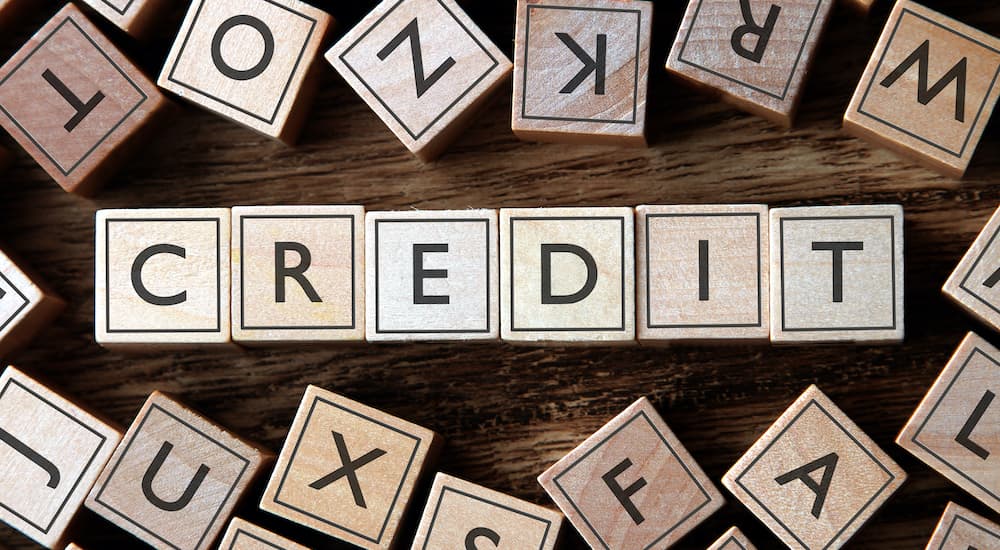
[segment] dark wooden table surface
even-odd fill
[[[92,202],[65,194],[22,152],[13,168],[0,177],[0,235],[6,246],[23,256],[70,302],[69,310],[30,347],[7,360],[46,377],[126,427],[151,390],[172,391],[227,427],[279,450],[305,385],[318,384],[438,431],[448,440],[439,469],[533,501],[551,505],[534,477],[639,396],[647,395],[711,477],[716,481],[809,383],[817,383],[910,474],[910,480],[849,546],[887,550],[923,548],[949,498],[994,518],[999,517],[896,446],[892,441],[966,331],[975,330],[999,343],[1000,338],[949,304],[938,289],[1000,200],[1000,128],[994,119],[964,181],[951,181],[840,132],[841,117],[886,18],[890,2],[881,1],[868,19],[839,6],[822,41],[795,128],[787,132],[682,88],[661,70],[685,3],[657,0],[648,123],[651,148],[634,150],[522,143],[511,134],[509,86],[439,162],[424,165],[408,154],[365,104],[329,69],[299,145],[289,148],[191,106]],[[520,347],[503,344],[431,344],[289,347],[238,352],[200,351],[128,357],[103,350],[93,340],[94,211],[99,208],[260,204],[363,204],[369,209],[444,208],[710,202],[762,202],[783,205],[899,202],[906,207],[906,343],[888,347],[679,346],[675,347]],[[704,548],[730,525],[737,524],[762,548],[778,548],[780,543],[739,504],[732,502],[678,545],[683,548]],[[513,1],[462,2],[473,17],[508,54],[512,53]],[[994,35],[1000,34],[1000,5],[994,0],[939,0],[929,5]],[[87,511],[80,516],[81,542],[91,549],[132,547],[140,544]],[[114,40],[153,74],[158,73],[178,23],[175,19],[150,46],[140,46],[113,32]],[[341,546],[256,511],[257,487],[241,513],[320,548]],[[4,59],[59,6],[40,0],[37,13],[0,39]],[[349,29],[375,1],[315,1]],[[29,548],[24,538],[0,526],[0,547]],[[566,527],[563,548],[584,546],[571,527]]]

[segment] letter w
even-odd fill
[[[417,98],[421,97],[457,63],[452,57],[448,57],[442,64],[429,75],[425,77],[418,23],[417,19],[415,18],[384,47],[377,54],[378,58],[383,61],[405,41],[409,39],[414,70]]]
[[[965,122],[965,103],[967,72],[967,57],[964,57],[957,63],[939,80],[932,87],[928,88],[930,41],[926,40],[915,50],[894,70],[881,82],[882,87],[890,88],[897,80],[905,74],[914,63],[918,64],[918,78],[917,99],[922,105],[926,105],[944,90],[952,81],[956,81],[955,120]]]

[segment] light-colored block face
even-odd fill
[[[772,340],[781,343],[804,342],[897,342],[903,340],[903,210],[897,205],[812,207],[774,209],[770,211],[771,267],[771,322]]]
[[[907,475],[891,459],[816,387],[812,385],[723,477],[723,484],[790,548],[817,549],[834,549],[842,547],[903,483]]]
[[[470,210],[465,211],[415,212],[369,212],[366,220],[367,254],[366,276],[368,289],[367,336],[372,341],[401,340],[456,340],[495,339],[499,337],[499,271],[497,210]]]
[[[640,549],[669,547],[723,505],[722,496],[647,400],[643,397],[598,431],[539,477],[540,483],[592,548]]]
[[[64,302],[50,291],[45,290],[39,281],[35,281],[2,252],[0,252],[0,355],[5,355],[24,345],[40,330],[52,321],[65,307]]]
[[[737,527],[732,527],[721,537],[706,550],[756,550],[756,548]]]
[[[219,546],[219,550],[309,550],[308,548],[251,523],[239,518],[233,518]]]
[[[637,211],[637,233],[638,335],[640,340],[729,339],[767,339],[769,335],[768,222],[767,207],[762,205],[745,205],[707,206],[638,206]]]
[[[163,17],[169,14],[168,8],[172,5],[166,0],[83,0],[86,4],[130,35],[139,38],[144,38]]]
[[[975,550],[1000,547],[1000,526],[954,503],[950,502],[947,506],[943,515],[925,550]]]
[[[844,118],[845,130],[898,151],[954,177],[960,177],[966,170],[1000,94],[1000,40],[910,1],[899,1],[895,6]]]
[[[232,319],[234,340],[248,344],[281,341],[306,341],[310,342],[360,340],[364,337],[364,209],[359,206],[314,206],[280,207],[235,207],[232,212],[234,250],[232,255],[233,299]]]
[[[413,495],[415,484],[438,446],[434,432],[310,385],[304,396],[260,505],[261,509],[364,548],[374,549],[391,547],[396,538],[400,520]]]
[[[83,503],[84,499],[121,438],[121,433],[13,367],[7,367],[0,379],[0,519],[49,549],[58,547],[64,536],[68,525]]]
[[[514,96],[512,103],[512,126],[514,133],[521,139],[644,146],[645,111],[653,3],[645,1],[591,0],[518,0],[515,45]]]
[[[944,293],[981,320],[996,330],[1000,330],[1000,264],[1000,209],[998,209],[952,273],[943,288]]]

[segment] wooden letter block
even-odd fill
[[[634,209],[609,207],[605,208],[570,208],[502,209],[500,215],[501,314],[503,339],[513,341],[548,341],[581,342],[585,341],[632,342],[635,337]]]
[[[998,237],[1000,233],[1000,210],[998,208],[944,285],[943,292],[958,304],[995,330],[1000,330],[1000,285],[1000,244]]]
[[[689,82],[717,93],[726,101],[785,127],[791,126],[817,46],[833,7],[834,0],[691,0],[666,63],[667,70]]]
[[[288,341],[304,342],[357,341],[364,339],[364,208],[359,206],[258,206],[232,208],[232,228],[234,252],[232,256],[232,314],[233,340],[247,344]]]
[[[66,304],[38,279],[19,266],[8,256],[0,251],[0,356],[7,356],[13,351],[23,346],[60,314]]]
[[[769,337],[769,299],[768,208],[764,205],[700,205],[696,206],[638,206],[636,222],[638,305],[638,336],[640,340],[681,340],[754,339],[766,341]]]
[[[904,311],[903,208],[896,205],[773,208],[770,212],[771,335],[775,343],[814,342],[901,342],[904,336]]]
[[[107,347],[122,346],[230,344],[230,209],[132,209],[128,210],[102,210],[97,212],[96,242],[95,323],[97,343]]]
[[[896,3],[844,117],[844,129],[851,134],[867,139],[908,156],[951,177],[961,177],[968,166],[1000,94],[1000,40],[913,2],[902,0]]]
[[[441,441],[434,432],[314,386],[308,386],[260,504],[261,509],[366,549],[388,549],[395,543],[403,514],[413,498],[417,481],[438,453]]]
[[[18,142],[65,190],[85,196],[91,195],[112,175],[135,145],[145,137],[154,119],[163,114],[169,104],[155,86],[72,4],[67,4],[28,41],[0,70],[0,123]]]
[[[710,546],[707,550],[756,550],[756,548],[737,527],[732,527],[726,533]]]
[[[287,144],[295,143],[318,87],[315,63],[325,36],[335,21],[326,13],[299,0],[197,0],[192,3],[158,80],[160,86],[198,105]]]
[[[257,445],[239,438],[165,394],[154,392],[147,400],[88,497],[85,506],[156,549],[197,550],[210,548],[227,523],[233,509],[255,478],[272,459],[271,454]]]
[[[131,36],[139,38],[145,38],[155,26],[163,21],[163,17],[169,14],[169,10],[173,4],[167,0],[83,0],[86,4]]]
[[[842,547],[905,481],[906,473],[827,397],[816,386],[810,386],[723,477],[723,484],[780,539],[790,548],[835,550]]]
[[[669,428],[646,398],[642,397],[541,475],[538,481],[592,548],[612,548],[622,550],[669,547],[725,504],[723,497]]]
[[[310,550],[305,546],[301,545],[247,521],[237,518],[233,518],[218,548],[220,550]]]
[[[950,501],[925,550],[975,550],[1000,548],[1000,526]]]
[[[367,336],[369,341],[415,340],[478,340],[499,338],[499,283],[498,226],[496,210],[465,210],[467,211],[369,212],[366,217],[367,251],[366,275],[369,300],[367,304]]]

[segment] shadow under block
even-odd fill
[[[646,101],[653,8],[653,2],[636,0],[517,0],[512,111],[512,131],[520,138],[526,140],[608,145],[645,146]]]
[[[306,547],[247,521],[234,517],[230,523],[217,550],[310,550]]]
[[[966,171],[1000,94],[1000,40],[913,2],[904,0],[896,3],[844,117],[844,128],[847,132],[898,152],[951,177],[960,178]]]
[[[723,484],[762,522],[790,548],[835,550],[846,544],[905,481],[907,474],[825,395],[815,386],[810,386],[755,443],[723,477]]]
[[[369,212],[366,217],[367,251],[366,255],[367,313],[367,337],[369,341],[430,340],[495,340],[499,338],[499,288],[498,215],[496,210]]]
[[[442,442],[434,432],[314,386],[308,386],[260,503],[260,509],[366,549],[385,549],[393,547],[399,533],[401,519],[414,496],[417,481],[437,456]]]
[[[669,547],[725,504],[723,497],[646,398],[642,397],[538,477],[540,484],[592,548],[613,548],[623,550]]]
[[[0,70],[0,125],[67,191],[85,196],[92,195],[116,170],[163,116],[170,105],[154,84],[137,68],[72,4],[65,4]]]
[[[994,329],[1000,331],[1000,285],[1000,243],[997,238],[1000,233],[1000,208],[997,209],[943,286],[943,292],[960,306]]]
[[[234,340],[247,345],[280,342],[363,341],[365,328],[364,250],[364,208],[359,206],[256,206],[232,208],[232,323]]]
[[[231,343],[230,320],[230,209],[144,209],[100,210],[96,216],[95,334],[97,343],[105,347],[188,346]]]
[[[768,207],[764,205],[723,205],[655,206],[644,205],[636,207],[636,226],[638,305],[637,328],[639,340],[699,340],[746,339],[767,341],[769,337],[769,270]]]
[[[512,65],[506,56],[453,0],[384,0],[326,53],[326,59],[411,152],[424,161],[434,160],[460,134],[490,97],[508,78]]]
[[[225,0],[195,0],[189,9],[158,80],[159,86],[193,103],[250,128],[266,136],[291,144],[296,141],[318,88],[318,65],[315,60],[334,21],[327,13],[298,0],[237,1]]]
[[[952,502],[949,502],[930,540],[926,546],[926,550],[979,550],[1000,548],[1000,526]]]
[[[168,0],[83,0],[84,3],[131,36],[142,39],[147,37],[157,24],[161,24],[169,13],[172,3]]]
[[[756,550],[756,548],[737,527],[732,527],[721,537],[710,546],[707,550]]]
[[[41,330],[52,322],[65,308],[65,303],[35,276],[19,266],[0,250],[0,357],[5,357],[12,352],[22,347]]]
[[[858,342],[871,343],[901,342],[904,336],[904,309],[903,208],[897,205],[780,208],[770,210],[771,296],[771,336],[774,343]]]
[[[0,519],[47,548],[61,548],[69,525],[121,438],[119,431],[14,367],[7,367],[0,377]]]

